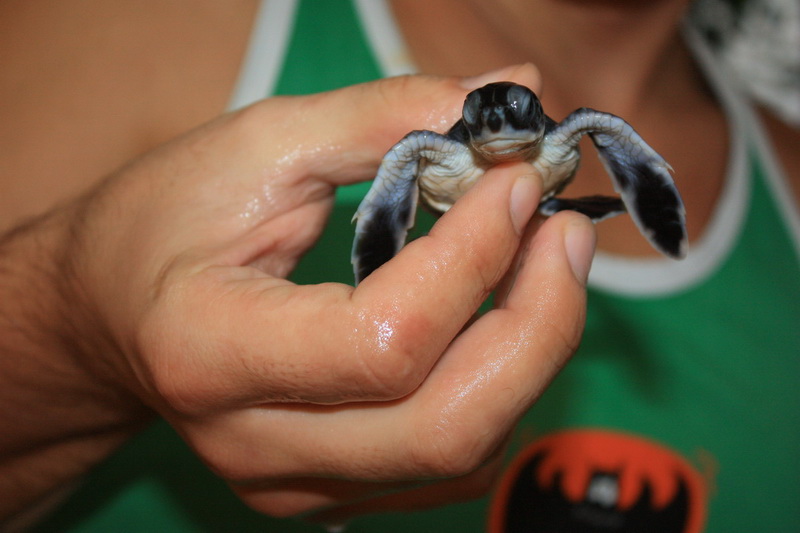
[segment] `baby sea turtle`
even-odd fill
[[[566,209],[578,211],[597,221],[628,211],[641,232],[656,249],[671,258],[683,258],[687,247],[684,206],[670,174],[671,167],[626,121],[614,115],[587,108],[576,109],[559,124],[544,114],[540,101],[529,88],[509,82],[490,83],[468,94],[463,105],[462,118],[445,134],[424,130],[413,131],[400,140],[384,157],[373,184],[354,215],[357,224],[352,256],[357,283],[398,253],[405,243],[407,232],[413,225],[418,201],[436,214],[443,214],[493,165],[507,161],[529,161],[542,175],[545,192],[537,210],[547,216]],[[556,197],[573,179],[580,161],[579,140],[585,134],[589,135],[620,197],[594,196],[570,199]]]

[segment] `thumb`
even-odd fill
[[[414,332],[408,340],[413,346],[412,353],[427,354],[424,358],[435,358],[461,329],[505,274],[517,250],[527,223],[538,205],[541,192],[541,180],[533,167],[525,162],[493,167],[435,224],[430,233],[409,243],[393,258],[361,282],[354,292],[354,300],[359,307],[372,310],[373,315],[382,308],[388,314],[396,315],[396,309],[403,309],[405,319],[418,324],[392,328],[398,331]],[[419,335],[420,328],[428,332]]]

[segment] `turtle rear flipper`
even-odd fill
[[[564,198],[552,197],[542,201],[538,209],[540,213],[546,216],[551,216],[558,212],[565,210],[571,210],[576,211],[587,216],[594,222],[599,222],[608,218],[622,214],[626,212],[626,207],[620,198],[607,196],[597,195],[570,199]]]

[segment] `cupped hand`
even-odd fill
[[[406,76],[313,96],[273,98],[222,118],[159,149],[110,178],[79,204],[74,231],[72,279],[94,338],[93,368],[123,385],[169,420],[204,460],[251,506],[267,513],[285,515],[323,509],[335,519],[374,509],[442,503],[486,487],[498,452],[517,419],[533,403],[578,344],[583,321],[585,280],[593,248],[592,224],[575,214],[560,214],[534,230],[528,223],[539,201],[540,181],[529,164],[498,166],[436,223],[430,234],[413,242],[356,288],[339,284],[297,286],[285,278],[320,233],[331,209],[336,186],[370,178],[387,148],[411,129],[444,130],[456,120],[467,89],[504,78],[538,88],[538,73],[527,65],[469,81]],[[505,277],[503,296],[498,307],[469,324],[478,306]],[[441,478],[451,478],[446,494],[429,486],[400,499],[384,494]]]

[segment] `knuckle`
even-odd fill
[[[370,389],[369,393],[385,400],[395,399],[405,397],[416,389],[423,379],[413,367],[413,362],[408,358],[394,353],[390,356],[376,357],[370,362],[365,362],[364,366]]]
[[[166,321],[162,319],[163,314],[156,305],[148,313],[141,322],[137,330],[135,343],[137,352],[143,362],[144,369],[139,373],[144,374],[141,378],[148,393],[169,405],[179,404],[182,395],[178,389],[179,380],[175,379],[180,373],[170,362],[174,361],[173,354],[178,350],[175,344],[175,338],[168,335],[172,321]]]
[[[275,140],[276,135],[267,125],[279,123],[287,126],[280,133],[281,140],[294,138],[298,133],[296,125],[304,122],[307,114],[311,112],[309,108],[320,98],[313,96],[274,96],[257,102],[228,114],[224,116],[221,120],[228,130],[228,134],[235,144],[234,149],[246,149],[255,145],[261,146],[266,138]]]
[[[208,395],[203,387],[197,385],[198,381],[187,374],[180,366],[166,362],[155,369],[152,375],[153,387],[157,402],[169,411],[183,417],[193,417],[202,416],[211,410],[207,401]]]
[[[147,388],[152,401],[157,407],[179,415],[189,416],[197,414],[200,410],[199,405],[200,394],[192,387],[192,380],[187,377],[180,364],[176,364],[175,358],[169,354],[174,350],[166,349],[159,349],[151,352],[151,365],[149,369]]]
[[[194,416],[202,413],[208,408],[207,401],[211,396],[211,382],[201,366],[197,363],[201,358],[197,357],[197,348],[189,337],[180,333],[192,331],[191,324],[182,323],[188,314],[175,311],[176,298],[173,290],[170,295],[164,294],[155,300],[139,323],[134,339],[136,356],[133,370],[145,393],[157,409],[165,409],[180,415]]]
[[[580,303],[575,303],[575,308],[571,309],[567,316],[572,318],[568,320],[557,320],[551,317],[546,323],[544,330],[550,341],[546,343],[546,352],[550,354],[554,365],[559,370],[566,362],[567,356],[574,353],[579,348],[583,334],[585,318],[585,308],[582,302]],[[566,302],[563,302],[562,308],[566,308]]]
[[[449,235],[443,235],[435,230],[431,232],[432,240],[418,239],[428,248],[427,252],[430,257],[436,257],[444,265],[458,265],[453,272],[457,277],[475,288],[474,292],[477,298],[484,299],[499,282],[509,265],[513,254],[513,240],[507,232],[493,224],[486,224],[468,219],[459,221],[456,225],[459,237],[455,240]]]
[[[477,470],[490,459],[496,447],[494,440],[487,435],[461,429],[454,429],[452,424],[436,424],[423,431],[412,451],[412,462],[422,475],[440,478],[451,478],[465,476]]]
[[[382,131],[391,136],[385,140],[393,143],[413,129],[441,129],[443,124],[450,125],[459,117],[465,91],[457,86],[454,79],[445,79],[414,75],[401,75],[393,77],[386,78],[355,86],[354,90],[359,91],[358,100],[370,110],[367,114],[359,117],[360,124],[365,120],[371,121],[376,126],[365,131]],[[393,112],[400,104],[406,112],[400,115]]]
[[[406,396],[417,388],[425,378],[430,368],[431,353],[437,349],[437,343],[430,343],[433,328],[429,319],[422,313],[406,313],[402,319],[388,318],[384,315],[373,315],[360,321],[360,330],[364,332],[358,352],[358,377],[364,382],[369,394],[373,394],[383,399],[393,399]]]
[[[395,77],[378,79],[373,84],[381,104],[390,106],[395,105],[398,99],[414,94],[419,90],[418,83],[418,79],[410,75],[401,75]]]
[[[294,100],[296,97],[282,96],[277,96],[262,100],[238,110],[231,114],[232,123],[255,136],[264,135],[264,124],[275,120],[275,113],[285,108],[287,103]]]
[[[501,266],[507,264],[503,259],[505,253],[498,253],[497,249],[490,250],[483,248],[478,249],[473,249],[471,254],[472,262],[472,276],[480,283],[481,295],[488,295],[500,281],[503,273]],[[498,239],[495,243],[502,242]]]

